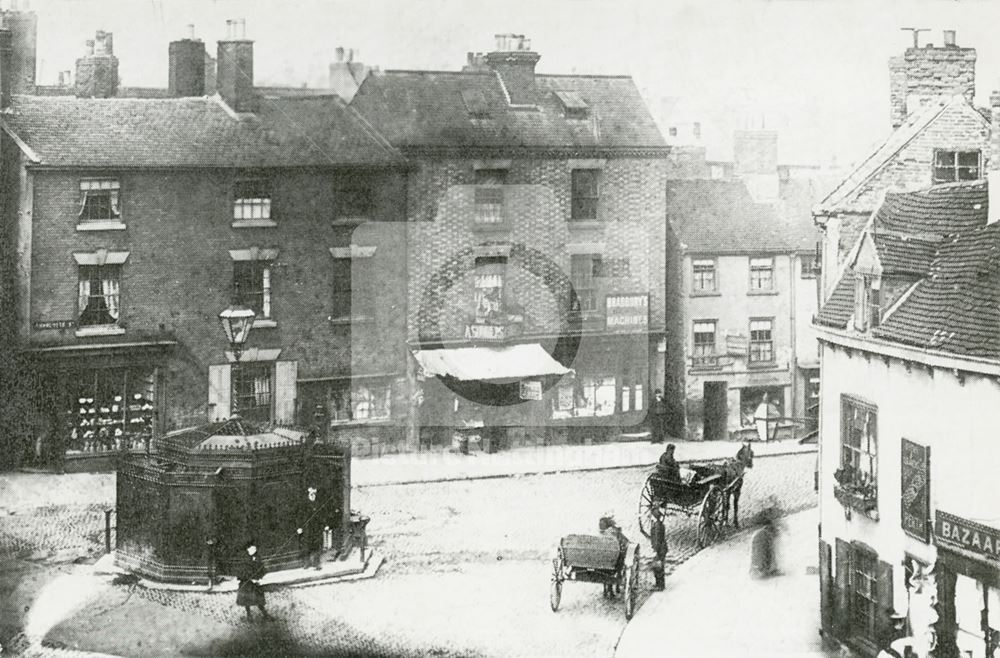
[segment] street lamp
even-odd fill
[[[238,368],[239,361],[253,325],[255,314],[252,309],[235,303],[218,314],[233,354],[234,366]],[[238,395],[231,395],[231,415],[236,415]]]

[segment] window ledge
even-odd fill
[[[100,221],[87,221],[79,222],[76,226],[76,230],[81,232],[98,231],[118,231],[126,229],[126,224],[118,220],[102,220]]]
[[[75,337],[106,336],[125,335],[125,328],[115,325],[100,325],[98,326],[90,326],[78,328],[75,332]]]
[[[584,230],[591,230],[603,228],[604,222],[597,220],[579,220],[570,219],[566,223],[571,229]]]
[[[335,226],[352,225],[359,225],[371,221],[371,218],[367,216],[341,216],[333,218],[332,222]]]
[[[232,228],[266,228],[277,227],[277,222],[272,219],[242,219],[232,221]]]
[[[874,520],[878,520],[877,501],[877,496],[865,496],[842,485],[836,484],[834,487],[834,497],[843,507],[857,511]]]
[[[762,370],[769,369],[776,369],[778,365],[777,362],[772,360],[773,361],[748,361],[747,366],[748,369],[758,369]]]
[[[688,295],[691,297],[721,297],[722,293],[719,291],[693,291]]]
[[[508,232],[512,230],[512,225],[506,221],[500,222],[481,222],[473,219],[470,225],[473,230],[488,232]]]
[[[749,290],[747,293],[748,296],[771,296],[778,295],[779,291],[771,289],[772,290]]]
[[[328,320],[334,325],[349,325],[357,323],[370,323],[375,321],[375,317],[372,315],[356,315],[358,316],[342,317],[332,317]]]
[[[261,319],[255,319],[252,326],[253,329],[262,328],[277,328],[277,323],[274,319],[268,318],[263,318]]]

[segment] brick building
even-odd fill
[[[878,148],[862,160],[813,210],[814,220],[823,232],[823,254],[822,289],[825,298],[831,295],[844,267],[844,259],[856,242],[861,231],[887,191],[913,191],[933,184],[978,179],[985,167],[990,131],[988,111],[974,108],[976,49],[955,46],[954,32],[946,31],[944,47],[907,48],[903,55],[890,59],[891,134]]]
[[[667,199],[668,219],[680,239],[683,258],[682,301],[685,332],[688,433],[694,438],[718,440],[737,436],[757,440],[756,412],[766,397],[775,417],[771,430],[803,436],[810,428],[806,418],[815,412],[819,378],[817,349],[811,321],[817,307],[816,273],[813,267],[817,234],[803,203],[757,203],[744,182],[737,180],[685,180],[669,182]],[[778,192],[777,173],[767,182]]]
[[[995,518],[1000,492],[994,474],[998,456],[995,437],[1000,397],[1000,314],[998,310],[998,215],[1000,208],[992,183],[981,180],[940,185],[909,193],[888,193],[847,257],[841,281],[816,318],[823,372],[819,459],[821,608],[823,633],[844,642],[863,655],[875,656],[892,638],[891,612],[906,615],[908,639],[921,658],[935,641],[934,657],[993,656],[1000,642],[1000,568],[997,560],[1000,526]],[[1000,96],[993,100],[1000,115]]]
[[[407,417],[405,330],[405,250],[395,240],[352,247],[351,236],[359,226],[405,219],[406,174],[402,156],[336,96],[286,97],[264,93],[253,87],[253,42],[235,34],[218,44],[217,96],[203,96],[204,45],[194,40],[171,44],[169,98],[123,98],[117,86],[111,34],[98,33],[86,84],[78,73],[75,95],[11,94],[6,82],[18,63],[3,46],[22,22],[0,31],[0,79],[3,83],[2,156],[11,304],[22,366],[14,389],[29,418],[28,432],[55,454],[66,452],[68,469],[119,447],[140,446],[149,435],[238,413],[274,423],[315,422],[317,412],[336,427],[386,423],[395,415]],[[234,301],[255,309],[256,319],[246,350],[235,364],[217,315]]]
[[[629,76],[548,75],[534,72],[539,56],[522,36],[498,35],[497,50],[481,56],[471,54],[463,71],[387,71],[368,75],[351,104],[412,162],[408,191],[409,290],[407,336],[414,355],[412,381],[422,391],[422,439],[427,443],[451,441],[453,427],[486,425],[485,436],[502,445],[609,436],[643,423],[654,389],[665,387],[679,425],[683,391],[679,334],[671,334],[666,287],[673,256],[666,253],[665,196],[669,151]]]

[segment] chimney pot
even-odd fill
[[[95,44],[95,40],[88,40],[85,42],[86,48],[86,55],[94,55]]]
[[[188,24],[187,26],[188,34],[188,38],[192,40],[195,40],[195,25],[193,24]]]
[[[345,51],[343,47],[338,47],[335,49],[336,59],[337,62],[344,62],[344,55]]]
[[[246,22],[244,18],[239,18],[239,38],[246,38]]]
[[[944,30],[943,34],[943,38],[945,47],[956,47],[956,30]]]
[[[353,48],[349,49],[348,48],[347,56],[347,60],[349,63],[354,61],[355,50]]]

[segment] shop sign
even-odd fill
[[[934,530],[935,539],[942,544],[956,546],[983,557],[994,560],[1000,559],[1000,530],[988,527],[939,510],[936,514]]]
[[[47,321],[33,322],[31,327],[35,330],[47,330],[58,329],[75,328],[78,323],[74,320],[58,320],[54,321]]]
[[[521,335],[521,323],[499,324],[471,323],[466,325],[465,336],[466,340],[474,340],[490,342],[502,342],[510,338]]]
[[[627,331],[647,331],[649,323],[649,294],[611,294],[606,297],[605,304],[606,330],[617,329]]]
[[[537,380],[520,381],[520,399],[525,400],[542,400],[542,388],[541,381]]]
[[[903,438],[901,442],[901,522],[904,532],[924,542],[929,542],[928,524],[930,516],[929,477],[929,448]]]
[[[726,334],[726,347],[727,355],[732,356],[745,356],[749,350],[749,341],[748,336],[741,334]]]

